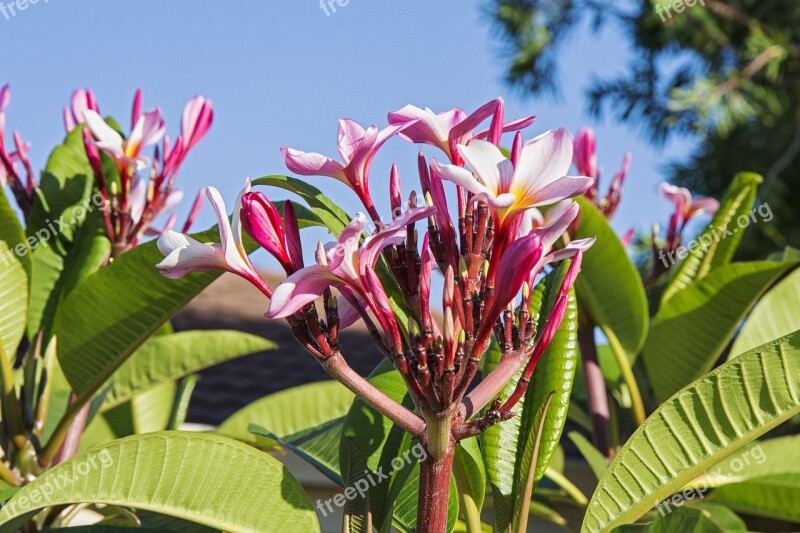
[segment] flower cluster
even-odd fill
[[[469,115],[458,108],[442,113],[410,106],[389,114],[387,128],[364,127],[351,120],[340,120],[338,134],[339,161],[321,154],[282,147],[286,165],[295,174],[328,176],[346,183],[361,201],[366,213],[358,213],[332,243],[316,245],[313,264],[305,266],[295,208],[287,200],[281,212],[263,193],[251,191],[250,181],[234,203],[232,223],[228,220],[223,201],[215,189],[207,191],[218,217],[221,243],[203,243],[174,232],[166,232],[158,241],[165,258],[157,267],[168,277],[179,278],[193,271],[226,270],[248,279],[270,299],[267,317],[287,319],[297,339],[316,357],[330,373],[375,405],[381,405],[373,390],[364,389],[339,360],[338,330],[363,319],[379,348],[403,376],[417,409],[429,425],[438,413],[456,414],[452,433],[462,438],[512,414],[511,410],[523,394],[537,362],[564,318],[568,293],[580,268],[582,252],[592,245],[593,239],[569,242],[565,232],[578,215],[578,205],[571,198],[589,191],[595,181],[591,176],[567,176],[573,160],[573,142],[565,130],[548,131],[526,142],[520,132],[534,121],[534,116],[505,122],[503,101],[497,98]],[[403,196],[398,166],[393,165],[389,175],[391,219],[384,224],[369,189],[372,162],[379,148],[394,135],[413,143],[432,145],[443,152],[444,160],[417,155],[420,189]],[[537,331],[529,311],[533,283],[546,265],[572,257],[572,262],[543,330]],[[243,246],[242,229],[278,260],[288,277],[273,290],[254,269]],[[494,384],[488,377],[464,399],[494,336],[509,363]],[[493,399],[512,374],[525,368],[516,391],[503,403],[495,402],[485,417],[468,423],[468,418]],[[441,320],[435,319],[432,283],[434,269],[444,277]],[[500,149],[501,136],[516,131],[509,157]],[[447,182],[454,184],[455,202],[446,194]],[[428,228],[422,235],[416,228],[420,223]],[[406,421],[409,432],[420,428]],[[370,217],[376,229],[367,233]],[[489,128],[479,129],[489,119]]]
[[[83,124],[84,147],[100,192],[107,203],[103,213],[106,231],[114,246],[115,253],[120,253],[133,246],[145,235],[159,235],[175,226],[176,215],[172,212],[163,229],[152,229],[151,222],[161,214],[170,213],[183,197],[183,191],[174,187],[176,176],[189,151],[205,136],[213,121],[213,109],[211,101],[197,95],[187,103],[183,112],[180,133],[173,145],[165,132],[165,122],[159,109],[142,112],[142,91],[137,89],[132,106],[130,134],[125,138],[113,125],[102,118],[95,96],[91,90],[79,89],[73,93],[70,108],[64,108],[64,124],[68,132]],[[202,205],[203,190],[197,197],[183,228],[187,232]],[[155,146],[152,159],[143,154],[148,146]],[[103,165],[104,154],[113,164]]]
[[[5,85],[0,90],[0,187],[10,186],[19,207],[26,218],[30,213],[33,201],[33,196],[37,187],[35,177],[28,157],[29,143],[23,141],[18,131],[14,131],[12,136],[14,147],[10,152],[5,143],[6,116],[5,112],[11,100],[11,91],[9,86]],[[24,170],[24,178],[20,168],[20,164]]]

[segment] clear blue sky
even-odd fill
[[[246,1],[230,2],[203,0],[159,1],[41,0],[7,20],[0,14],[0,43],[3,53],[0,83],[11,83],[14,96],[8,114],[9,129],[19,129],[32,144],[34,165],[42,167],[49,149],[62,138],[61,111],[74,87],[93,87],[103,111],[127,125],[134,89],[144,88],[144,108],[162,107],[171,135],[177,134],[180,114],[186,100],[197,92],[213,99],[217,118],[208,136],[192,153],[178,179],[190,197],[203,185],[214,185],[231,202],[246,177],[285,172],[279,150],[280,145],[335,155],[337,119],[347,116],[363,123],[385,125],[386,113],[410,103],[439,111],[458,106],[468,111],[498,95],[506,98],[508,118],[535,113],[538,118],[528,135],[563,126],[572,132],[587,124],[598,131],[600,161],[607,179],[617,169],[626,150],[633,152],[633,163],[625,189],[625,197],[614,224],[620,234],[630,227],[642,229],[665,221],[670,207],[658,197],[659,168],[673,155],[690,147],[686,140],[654,149],[638,131],[610,120],[599,124],[586,113],[583,92],[593,76],[612,74],[625,67],[627,54],[624,38],[610,30],[599,35],[581,31],[562,55],[563,98],[559,101],[523,98],[503,84],[504,65],[481,2],[458,0],[413,0],[386,2],[355,0],[326,17],[317,0]],[[397,160],[407,184],[414,181],[416,147],[397,139],[390,141],[372,168],[372,192],[379,206],[385,195],[390,163]],[[327,178],[307,178],[329,186],[332,197],[352,213],[359,206],[345,187]],[[206,206],[196,228],[212,225],[212,211]]]

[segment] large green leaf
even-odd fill
[[[719,268],[677,294],[661,307],[654,321],[645,348],[643,358],[657,399],[662,401],[687,384],[693,381],[711,369],[729,343],[744,316],[767,289],[789,270],[796,266],[797,262],[750,262],[732,264]]]
[[[179,280],[167,279],[154,266],[163,259],[154,242],[149,242],[123,254],[106,267],[88,276],[64,302],[64,308],[69,311],[60,314],[56,327],[59,340],[58,357],[69,383],[78,394],[90,394],[98,390],[138,347],[195,296],[220,276],[219,272],[193,273]],[[193,237],[202,242],[218,241],[218,232],[213,229]]]
[[[257,336],[235,331],[216,330],[191,331],[153,337],[144,343],[114,374],[112,380],[112,387],[106,397],[101,410],[105,411],[125,402],[138,393],[166,382],[170,382],[221,362],[253,353],[274,349],[276,345],[270,341]]]
[[[681,263],[662,297],[662,305],[682,290],[693,283],[702,279],[712,271],[730,262],[744,234],[743,228],[738,227],[737,217],[742,216],[749,217],[750,210],[756,197],[757,187],[764,179],[755,173],[739,173],[734,179],[712,220],[700,235],[694,240],[699,243],[710,243],[707,248],[696,246],[688,252],[686,259]]]
[[[251,424],[257,424],[266,428],[272,433],[281,437],[287,437],[291,435],[301,433],[345,416],[353,402],[354,394],[338,382],[330,380],[293,387],[264,397],[244,407],[225,420],[216,430],[219,434],[256,445],[256,440],[249,428]]]
[[[646,295],[640,276],[622,244],[605,218],[589,201],[582,197],[577,199],[580,206],[580,220],[575,239],[597,237],[597,242],[584,254],[582,270],[575,283],[576,294],[582,308],[586,310],[592,322],[603,329],[613,331],[632,363],[643,346],[647,334],[648,310]]]
[[[11,207],[9,202],[2,187],[0,187],[0,241],[5,242],[9,250],[13,250],[19,246],[19,250],[15,251],[14,255],[23,265],[27,270],[30,266],[30,261],[28,256],[29,250],[27,245],[25,232],[18,217]],[[7,257],[9,252],[5,252],[3,257]],[[0,263],[5,263],[1,256]]]
[[[738,454],[723,468],[716,469],[707,475],[709,484],[718,485],[709,496],[708,501],[716,502],[742,513],[767,517],[773,519],[800,522],[800,436],[793,435],[759,442]]]
[[[177,432],[163,432],[125,438],[77,456],[57,466],[20,490],[0,512],[0,532],[13,531],[30,512],[44,507],[83,502],[96,502],[147,510],[180,518],[225,531],[246,533],[257,532],[320,531],[316,515],[306,494],[284,466],[275,459],[244,444],[215,435]]]
[[[800,330],[800,315],[797,311],[797,306],[800,301],[800,270],[795,270],[771,289],[758,302],[751,312],[736,338],[728,356],[734,357],[771,340],[788,334],[794,331]]]
[[[533,448],[528,445],[530,435],[538,431],[536,416],[552,392],[556,392],[551,401],[551,407],[546,414],[535,468],[534,485],[540,481],[559,443],[566,420],[572,386],[577,366],[577,309],[574,291],[571,291],[564,320],[538,364],[529,388],[515,417],[489,428],[481,437],[481,448],[486,466],[488,478],[493,488],[496,510],[495,529],[505,531],[511,524],[513,503],[523,474],[517,466],[530,459]],[[531,314],[539,320],[538,331],[542,331],[544,323],[553,305],[553,300],[567,271],[569,261],[564,263],[560,268],[547,276],[533,291],[531,297]],[[498,395],[504,399],[511,395],[519,378],[521,370]],[[486,353],[488,372],[499,360],[499,352]]]
[[[759,347],[723,365],[687,386],[661,405],[631,437],[617,455],[600,481],[589,505],[582,528],[582,532],[597,532],[634,521],[643,515],[657,503],[680,489],[699,475],[782,422],[800,413],[800,331]]]
[[[16,353],[17,348],[24,334],[27,312],[27,278],[23,265],[12,256],[8,256],[8,249],[5,242],[0,241],[0,340],[5,352],[12,361]]]
[[[278,187],[296,194],[306,201],[312,210],[334,235],[338,235],[351,219],[342,209],[315,187],[299,179],[281,175],[271,175],[258,178],[252,181],[253,186],[260,185]]]
[[[618,533],[671,533],[676,532],[711,533],[746,532],[747,528],[745,523],[732,511],[721,505],[714,505],[704,504],[687,507],[676,507],[656,515],[656,519],[650,523],[642,525],[634,525],[624,526],[614,530]]]
[[[456,445],[453,468],[454,475],[458,489],[460,513],[467,523],[475,525],[480,523],[480,514],[484,501],[487,483],[485,467],[478,443],[477,438],[470,438],[460,442]]]
[[[93,201],[92,193],[94,186],[93,173],[85,153],[81,129],[77,128],[68,135],[63,144],[55,148],[49,158],[28,220],[27,235],[32,239],[30,311],[28,333],[31,338],[42,328],[49,336],[60,305],[82,278],[98,269],[106,260],[110,252],[110,243],[105,234],[100,208]]]

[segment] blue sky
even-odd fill
[[[410,103],[439,111],[458,106],[468,111],[497,96],[506,98],[508,118],[532,114],[539,117],[527,135],[563,126],[573,133],[584,124],[594,127],[599,135],[599,157],[607,178],[616,171],[626,150],[633,152],[633,164],[626,183],[625,196],[614,224],[620,234],[630,227],[644,229],[667,218],[670,206],[658,197],[659,169],[667,159],[689,147],[688,139],[655,148],[634,127],[617,125],[612,119],[599,124],[586,113],[583,93],[593,76],[614,74],[626,67],[626,42],[612,29],[598,35],[581,30],[561,55],[563,96],[559,101],[525,98],[503,83],[504,63],[481,2],[413,0],[389,2],[353,0],[327,17],[317,0],[246,1],[230,2],[203,0],[160,1],[40,0],[7,19],[0,14],[0,43],[3,53],[0,83],[11,83],[14,97],[8,112],[9,129],[17,129],[31,142],[34,165],[43,166],[48,150],[62,138],[61,109],[77,86],[94,88],[103,113],[113,115],[127,125],[134,89],[144,88],[144,108],[161,107],[167,119],[170,133],[176,135],[183,103],[196,93],[212,98],[217,118],[208,136],[193,152],[179,175],[179,183],[191,197],[203,185],[217,186],[230,203],[246,177],[286,172],[278,149],[283,145],[335,155],[337,119],[347,116],[366,124],[386,125],[386,113]],[[408,190],[414,181],[416,147],[397,139],[390,141],[373,166],[371,185],[378,206],[386,196],[390,162],[398,162]],[[307,178],[322,186],[346,209],[354,213],[359,204],[344,186],[327,178]],[[196,229],[213,224],[212,211],[206,205]]]

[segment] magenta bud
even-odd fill
[[[199,214],[202,207],[203,202],[206,195],[206,188],[202,188],[195,199],[188,215],[185,223],[182,230],[182,233],[188,233],[191,227]]]
[[[141,115],[142,89],[138,88],[135,93],[132,106],[131,119],[131,129],[133,130],[138,122]]]
[[[241,216],[242,226],[246,233],[278,260],[285,269],[293,267],[287,254],[285,246],[285,233],[283,223],[277,210],[264,194],[259,192],[251,192],[243,194],[241,202]]]
[[[402,196],[400,180],[399,170],[396,164],[393,164],[391,168],[390,177],[390,205],[392,212],[392,218],[394,218],[401,213]]]
[[[499,99],[491,122],[488,137],[488,141],[497,146],[499,146],[504,126],[504,100]]]
[[[291,201],[286,200],[284,204],[285,237],[287,252],[294,270],[302,269],[304,265],[300,236],[299,225],[293,205]]]
[[[512,165],[516,167],[518,162],[524,145],[521,132],[517,132],[515,135],[514,140],[512,145],[511,158]]]

